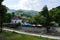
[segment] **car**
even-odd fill
[[[28,27],[28,26],[32,26],[32,24],[26,23],[22,23],[21,26]]]

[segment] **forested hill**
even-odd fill
[[[12,12],[21,13],[32,14],[38,13],[38,11],[30,10],[19,10],[9,9],[8,12]]]

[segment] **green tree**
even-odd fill
[[[6,6],[2,5],[2,2],[5,0],[0,0],[0,33],[2,30],[3,24],[5,15],[7,11]]]
[[[14,11],[13,13],[12,11],[12,17],[16,16],[15,15]]]
[[[38,13],[38,14],[33,15],[32,18],[29,19],[29,23],[36,24],[34,25],[41,24],[45,24],[46,22],[46,18]]]
[[[6,13],[5,18],[5,23],[7,23],[11,22],[12,14],[10,13]]]
[[[60,23],[60,17],[59,19],[60,15],[60,6],[59,6],[48,11],[48,10],[47,6],[44,6],[42,11],[40,12],[38,13],[40,14],[36,14],[32,16],[33,17],[29,19],[29,23],[37,24],[41,24],[45,27],[46,27],[47,32],[49,32],[49,30],[51,26],[51,22],[54,22],[52,21]],[[52,25],[54,25],[53,23]]]
[[[49,32],[50,27],[51,17],[50,17],[48,9],[46,5],[42,8],[44,9],[41,11],[41,15],[45,17],[46,19],[45,25],[46,27],[47,32]]]
[[[51,20],[55,21],[55,22],[60,24],[60,17],[59,19],[60,15],[60,6],[59,6],[55,8],[52,8],[49,12],[49,14],[51,18]]]
[[[31,17],[31,15],[26,13],[20,14],[22,18],[22,16],[28,17]]]

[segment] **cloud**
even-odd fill
[[[46,6],[47,5],[49,9],[51,9],[60,5],[60,0],[49,0],[46,2]]]
[[[20,8],[21,9],[30,10],[34,10],[38,11],[41,10],[44,4],[42,5],[43,2],[40,0],[20,0],[19,3],[18,3],[16,8],[19,9]]]
[[[2,3],[5,4],[8,8],[13,9],[17,9],[15,10],[19,9],[30,10],[42,11],[41,10],[45,4],[46,5],[47,5],[50,10],[52,8],[60,5],[59,2],[60,4],[59,0],[58,1],[56,0],[12,0],[14,1],[10,0],[8,0],[10,1],[6,0]]]

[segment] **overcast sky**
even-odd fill
[[[30,10],[41,11],[41,10],[44,6],[45,5],[49,6],[48,7],[48,9],[54,8],[55,7],[60,6],[60,0],[4,0],[3,5],[6,5],[8,8],[18,10],[19,9]]]

